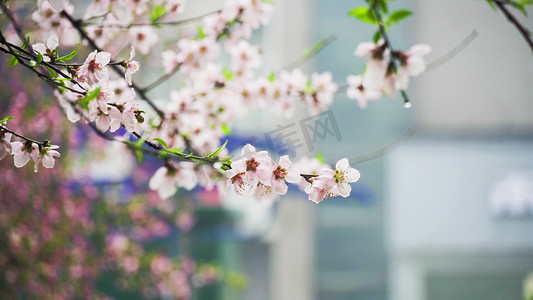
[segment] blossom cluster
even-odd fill
[[[360,43],[355,50],[354,55],[367,58],[366,68],[364,74],[360,75],[350,75],[346,78],[349,85],[347,92],[347,96],[351,99],[356,99],[361,108],[366,108],[369,101],[379,100],[384,92],[391,98],[396,97],[398,91],[406,91],[409,81],[409,77],[419,76],[426,68],[426,64],[423,56],[427,55],[432,49],[427,45],[421,44],[417,44],[413,46],[407,51],[391,51],[390,47],[383,39],[376,44],[369,42]],[[409,106],[408,101],[405,105]]]
[[[159,40],[157,28],[151,25],[171,21],[183,11],[184,1],[180,0],[153,1],[97,1],[90,4],[80,24],[97,47],[105,47],[106,51],[95,50],[88,55],[84,63],[67,65],[62,73],[64,88],[55,92],[61,106],[72,123],[81,120],[93,122],[97,130],[115,132],[122,126],[129,132],[144,132],[144,136],[160,138],[171,149],[185,149],[198,153],[209,153],[218,148],[226,133],[225,128],[231,128],[236,119],[246,114],[249,110],[267,107],[277,114],[286,117],[292,116],[297,102],[304,102],[312,115],[328,109],[338,88],[329,72],[306,75],[298,68],[262,75],[258,72],[262,66],[261,49],[248,41],[253,31],[268,23],[273,7],[269,2],[248,0],[227,0],[222,10],[208,15],[203,18],[198,34],[183,32],[179,40],[161,53],[165,76],[179,72],[183,79],[179,88],[170,91],[168,99],[156,116],[147,115],[151,122],[144,122],[145,116],[136,100],[139,92],[132,81],[132,75],[139,70],[140,63],[134,60],[135,48],[142,54],[154,53]],[[47,43],[35,43],[32,48],[45,62],[53,63],[59,60],[59,45],[70,46],[81,39],[72,23],[67,22],[63,15],[72,15],[74,6],[65,0],[48,1],[40,0],[38,10],[31,16],[43,29],[34,33]],[[220,172],[211,166],[198,166],[188,163],[166,162],[150,181],[150,188],[157,190],[164,199],[174,194],[179,186],[191,190],[198,184],[211,189],[221,177]],[[116,63],[113,59],[117,42],[131,46],[130,58]],[[118,67],[123,68],[123,78],[117,78],[109,69]],[[89,20],[99,20],[97,25]],[[156,11],[163,12],[154,17]]]
[[[0,125],[0,159],[4,158],[6,154],[13,154],[14,164],[18,169],[24,166],[32,159],[34,162],[34,172],[38,172],[39,165],[41,164],[46,168],[53,168],[55,164],[55,160],[54,157],[59,157],[60,153],[56,149],[60,148],[56,145],[52,145],[49,143],[37,143],[30,140],[15,141],[11,141],[13,134],[7,131],[7,127]]]
[[[227,190],[231,190],[242,196],[251,196],[257,199],[271,202],[279,195],[285,195],[288,190],[287,182],[297,184],[309,195],[308,199],[318,204],[326,198],[333,198],[338,196],[349,197],[351,190],[350,184],[359,180],[361,174],[356,169],[350,168],[348,159],[344,158],[338,161],[334,170],[314,159],[310,160],[306,158],[295,164],[292,163],[287,155],[282,156],[277,164],[271,159],[266,151],[256,151],[255,147],[248,144],[243,148],[242,153],[243,158],[232,163],[231,169],[225,172],[228,178],[227,185]]]

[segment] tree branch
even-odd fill
[[[533,51],[533,40],[532,40],[530,31],[520,23],[512,13],[508,10],[506,6],[506,2],[501,0],[493,0],[494,3],[503,14],[505,15],[509,22],[510,22],[515,26],[526,42],[532,51]]]
[[[61,11],[61,15],[69,21],[79,33],[82,37],[84,39],[88,42],[91,47],[99,52],[103,52],[90,37],[86,33],[81,26],[81,20],[76,20],[65,11]],[[141,98],[148,103],[151,108],[155,111],[162,120],[164,120],[165,116],[162,110],[159,109],[151,99],[147,97],[146,92],[132,81],[131,87],[138,93]],[[125,73],[122,68],[115,64],[111,64],[110,67],[118,74],[123,78]]]

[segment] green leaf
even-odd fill
[[[319,153],[315,155],[315,158],[321,163],[325,163],[325,159],[323,155],[320,153]]]
[[[154,138],[153,140],[157,141],[163,146],[166,148],[168,148],[168,144],[163,140],[159,138]]]
[[[268,79],[270,82],[274,82],[275,80],[275,73],[273,72],[271,72],[268,78]]]
[[[59,61],[66,61],[71,59],[74,58],[78,51],[78,49],[73,50],[70,54],[60,57],[55,60]]]
[[[185,155],[182,153],[183,149],[181,148],[171,148],[173,149],[169,149],[168,152],[173,154],[180,155]]]
[[[403,9],[401,9],[393,12],[389,15],[385,23],[388,25],[395,24],[408,17],[412,15],[413,14],[412,11],[407,10]]]
[[[222,170],[225,171],[232,169],[229,167],[225,164],[224,163],[221,167]]]
[[[22,49],[27,50],[30,44],[30,37],[28,36],[22,46]]]
[[[55,78],[54,80],[58,82],[72,81],[75,79],[69,78]]]
[[[497,6],[494,4],[493,0],[485,0],[492,9],[496,11],[497,10]]]
[[[348,12],[348,16],[352,16],[361,21],[371,24],[378,24],[377,18],[372,10],[369,10],[369,8],[365,6],[361,6],[353,9]]]
[[[77,102],[79,106],[88,111],[89,109],[88,105],[90,101],[95,99],[99,96],[101,87],[98,87],[94,90],[90,91],[86,93],[85,97],[84,97]]]
[[[380,8],[383,13],[387,14],[388,12],[388,6],[385,0],[378,0],[377,3],[378,7]]]
[[[11,59],[9,64],[10,68],[11,68],[18,64],[19,62],[18,60],[14,55]]]
[[[527,14],[526,7],[532,4],[533,4],[533,1],[531,0],[515,0],[513,1],[509,1],[509,4],[513,7],[518,10],[525,16],[527,16]]]
[[[200,39],[200,40],[205,38],[206,36],[205,32],[204,31],[202,26],[198,26],[197,28],[198,34],[198,39]]]
[[[333,42],[336,38],[337,37],[333,34],[328,37],[323,39],[322,39],[313,45],[311,48],[305,49],[302,55],[303,58],[306,59],[316,54],[320,51],[326,46]]]
[[[224,67],[222,71],[224,76],[226,80],[232,80],[234,76],[234,74],[225,67]]]
[[[56,76],[56,72],[50,67],[45,65],[45,67],[49,72],[52,78],[55,78]]]
[[[221,128],[223,132],[226,136],[231,136],[232,133],[231,130],[226,124],[222,124],[221,127]]]
[[[309,94],[313,94],[315,93],[315,89],[311,86],[311,82],[309,81],[307,81],[306,84],[306,86],[304,90],[304,93]]]
[[[155,5],[152,10],[152,11],[150,15],[150,22],[153,24],[155,24],[158,20],[160,18],[165,14],[166,10],[166,6],[160,5]]]
[[[226,140],[224,144],[215,150],[215,151],[208,155],[209,158],[211,158],[215,157],[223,151],[223,150],[226,146],[228,142],[228,140]]]
[[[138,164],[142,164],[143,158],[143,154],[141,150],[139,149],[138,148],[135,152],[136,158]]]
[[[373,41],[376,45],[378,42],[381,38],[381,32],[382,31],[378,30],[374,33],[373,37]]]
[[[167,152],[162,151],[158,156],[159,159],[165,159],[167,157],[169,153]]]
[[[0,121],[0,124],[5,125],[6,125],[9,120],[13,120],[15,118],[11,116],[8,116],[4,118]]]
[[[37,59],[36,63],[39,64],[43,61],[43,56],[39,53],[37,53]]]

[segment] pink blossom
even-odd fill
[[[31,155],[35,155],[38,151],[38,145],[28,141],[24,142],[16,141],[11,143],[11,153],[14,157],[14,164],[17,168],[21,168],[29,162]]]
[[[176,193],[178,187],[183,187],[188,190],[192,190],[197,184],[197,179],[193,168],[193,164],[189,162],[183,162],[178,164],[168,164],[158,169],[150,180],[149,185],[150,189],[156,190],[162,199],[167,199]]]
[[[288,155],[285,155],[280,158],[279,164],[273,169],[269,186],[270,185],[277,194],[282,195],[286,194],[288,188],[285,181],[292,183],[298,182],[300,178],[300,175],[295,168],[292,167],[293,163],[289,159]]]
[[[0,159],[2,159],[7,153],[11,154],[11,139],[12,135],[11,133],[2,131],[0,126]]]
[[[235,174],[245,172],[244,177],[245,182],[253,186],[257,185],[257,182],[261,182],[267,185],[270,185],[271,172],[273,163],[267,152],[265,151],[256,152],[255,147],[249,144],[242,148],[242,153],[243,159],[236,161],[231,164],[232,169]]]
[[[127,60],[123,62],[124,68],[125,70],[126,68],[126,72],[124,72],[124,77],[129,86],[130,84],[131,86],[131,75],[137,73],[142,65],[138,62],[133,60],[135,56],[135,47],[134,49],[132,45],[130,53],[130,58]]]
[[[352,99],[356,99],[359,105],[362,109],[366,108],[369,100],[380,100],[382,93],[379,89],[371,89],[363,87],[363,79],[361,76],[349,75],[347,79],[349,86],[347,90],[347,94],[348,98]]]
[[[259,182],[255,188],[253,190],[253,197],[258,200],[262,201],[268,204],[272,204],[274,201],[276,197],[276,192],[275,194],[271,186],[265,185],[260,182]]]
[[[35,164],[34,171],[37,172],[38,168],[39,162],[42,162],[42,165],[46,168],[53,168],[55,164],[54,156],[55,157],[59,157],[60,153],[54,149],[56,149],[60,148],[56,145],[52,145],[48,147],[42,146],[40,147],[40,151],[38,151],[38,156],[31,156],[34,160]]]
[[[364,74],[362,83],[365,88],[372,89],[381,89],[383,85],[384,79],[388,68],[389,62],[387,58],[390,52],[390,50],[385,46],[383,41],[380,41],[377,46],[373,43],[367,42],[360,43],[357,47],[354,53],[357,56],[364,57],[368,57],[365,74]]]
[[[89,55],[84,63],[80,68],[78,72],[78,76],[81,81],[87,82],[92,85],[101,81],[107,81],[109,76],[108,70],[106,66],[110,62],[111,54],[107,52],[98,52],[96,50],[89,54]]]
[[[225,175],[229,178],[226,187],[226,193],[230,190],[232,190],[237,194],[242,196],[247,195],[252,189],[253,187],[254,186],[245,181],[244,176],[247,172],[241,172],[234,169],[231,169],[227,171],[226,170]]]
[[[158,36],[154,30],[151,26],[139,26],[130,29],[128,33],[134,47],[138,49],[142,54],[148,54],[153,46],[158,42]]]
[[[319,175],[322,170],[330,167],[326,164],[322,163],[315,157],[311,158],[303,157],[295,163],[293,167],[295,168],[298,174],[313,175]],[[305,190],[311,183],[307,181],[304,177],[300,176],[297,184],[301,190]]]
[[[399,52],[397,56],[399,57],[400,65],[397,72],[396,85],[396,89],[401,90],[406,90],[409,80],[409,76],[417,76],[421,73],[426,70],[426,65],[425,61],[423,57],[431,52],[431,47],[427,45],[421,44],[416,44],[410,48],[407,52]]]
[[[185,0],[166,0],[166,13],[170,16],[176,16],[181,13],[182,13],[185,7]]]
[[[56,50],[59,44],[58,41],[58,37],[54,34],[52,34],[47,40],[46,45],[42,43],[38,43],[31,46],[35,53],[36,52],[42,55],[43,59],[43,61],[48,62],[56,58]]]
[[[351,189],[350,183],[358,181],[360,177],[360,172],[355,169],[350,167],[348,159],[344,158],[336,162],[336,167],[335,171],[329,170],[325,170],[322,174],[333,177],[335,184],[335,189],[338,194],[343,197],[347,197],[350,195]]]
[[[239,40],[235,46],[231,46],[228,50],[232,57],[231,65],[231,69],[235,71],[242,70],[256,69],[260,67],[261,63],[261,60],[258,47],[251,45],[248,41],[244,40]]]

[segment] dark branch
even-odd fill
[[[525,40],[528,45],[533,52],[533,40],[532,40],[530,31],[519,22],[513,14],[509,11],[505,5],[506,5],[506,1],[498,0],[493,0],[494,3],[503,14],[507,17],[508,21],[512,23],[517,29]]]
[[[61,11],[61,16],[65,17],[75,28],[79,33],[82,37],[84,39],[88,42],[91,47],[99,52],[103,52],[90,37],[86,33],[81,26],[81,21],[73,19],[66,11]],[[148,98],[145,91],[138,86],[133,82],[132,82],[131,86],[138,94],[143,100],[147,102],[152,109],[157,113],[162,120],[164,119],[164,115],[163,111],[158,108],[151,99]],[[118,74],[123,77],[125,73],[123,69],[119,65],[115,64],[111,64],[110,67]]]

